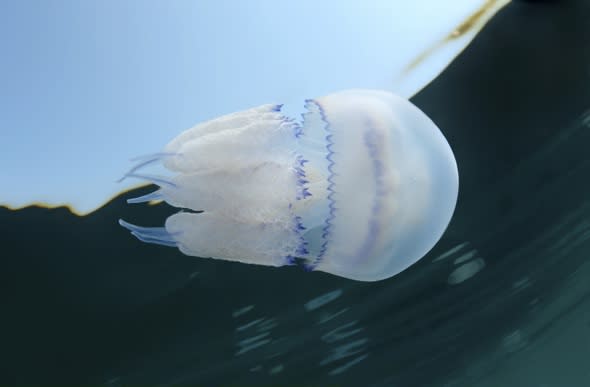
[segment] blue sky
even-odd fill
[[[299,112],[304,99],[354,87],[395,89],[395,77],[407,63],[480,5],[481,0],[456,0],[452,10],[446,1],[420,0],[418,6],[389,0],[337,1],[198,0],[193,1],[117,0],[86,1],[72,0],[15,0],[0,2],[0,158],[2,177],[0,204],[19,206],[35,201],[53,204],[68,203],[82,212],[91,210],[134,182],[114,183],[131,165],[129,158],[158,151],[175,135],[201,121],[231,112],[270,102],[287,103],[287,112]],[[448,60],[431,66],[434,76]]]

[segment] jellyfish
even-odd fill
[[[458,171],[452,150],[440,130],[426,115],[409,101],[386,91],[357,89],[344,91],[305,101],[305,111],[300,122],[281,113],[282,105],[265,105],[223,116],[197,125],[174,138],[161,152],[141,159],[124,177],[141,178],[160,187],[154,192],[127,201],[133,203],[162,200],[181,210],[166,219],[164,227],[142,227],[120,220],[120,224],[141,241],[176,247],[186,255],[270,266],[301,264],[306,270],[316,270],[359,281],[375,281],[388,278],[404,270],[424,256],[440,239],[453,214],[458,194]],[[168,172],[163,176],[140,173],[141,169],[158,162]]]

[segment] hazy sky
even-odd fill
[[[116,0],[85,1],[73,0],[10,0],[0,2],[0,159],[1,170],[0,204],[22,205],[34,200],[52,203],[70,203],[82,211],[90,210],[130,184],[114,184],[131,165],[130,158],[159,150],[179,132],[199,122],[219,115],[269,102],[286,102],[288,111],[299,111],[304,99],[348,88],[391,88],[400,69],[436,39],[446,35],[450,29],[481,4],[482,0],[453,0],[454,9],[449,9],[449,2],[422,0],[414,2],[385,0],[347,1],[194,0],[190,1]]]

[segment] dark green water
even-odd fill
[[[360,283],[321,273],[307,273],[295,266],[278,269],[187,257],[173,249],[140,243],[116,224],[119,217],[144,225],[159,225],[171,209],[163,207],[126,206],[125,199],[145,192],[130,192],[86,217],[75,217],[66,209],[27,208],[16,212],[0,208],[0,228],[3,268],[0,342],[3,356],[0,384],[262,386],[552,386],[590,386],[590,85],[590,1],[578,1],[513,3],[503,10],[444,73],[412,100],[442,128],[453,149],[459,166],[461,186],[455,217],[441,242],[415,266],[393,278],[375,283]]]

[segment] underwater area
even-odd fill
[[[497,12],[469,44],[439,75],[409,99],[441,129],[453,151],[459,172],[459,196],[450,224],[434,248],[416,263],[393,277],[373,282],[362,282],[296,266],[272,267],[188,256],[173,248],[139,242],[117,223],[122,218],[143,225],[159,225],[178,210],[164,203],[129,205],[126,200],[155,191],[153,184],[125,190],[82,217],[67,206],[0,206],[0,255],[2,263],[0,337],[2,356],[1,385],[208,386],[351,386],[384,387],[398,386],[499,387],[524,386],[565,387],[590,386],[590,91],[590,0],[558,1],[513,1]],[[0,154],[4,175],[18,174],[19,167]],[[0,117],[2,142],[10,143],[12,130]],[[125,135],[113,133],[113,147],[124,147]],[[0,90],[5,110],[12,98]],[[39,165],[44,154],[29,154]],[[129,165],[120,165],[121,174]]]

